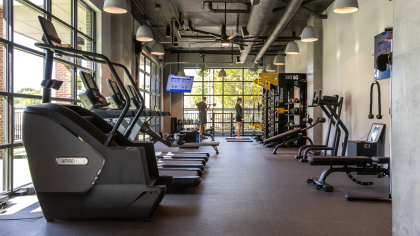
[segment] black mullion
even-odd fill
[[[52,5],[51,1],[53,0],[44,0],[44,10],[50,13],[52,12]]]

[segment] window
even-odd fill
[[[42,93],[41,83],[44,73],[44,50],[33,45],[37,42],[41,42],[42,30],[38,20],[38,16],[44,17],[51,20],[64,46],[75,48],[92,52],[95,52],[95,12],[81,0],[12,0],[13,4],[0,6],[2,20],[0,26],[0,109],[0,193],[12,191],[31,182],[30,174],[27,159],[26,151],[22,143],[22,117],[24,109],[28,106],[41,103]],[[81,105],[77,99],[77,93],[84,88],[77,73],[81,70],[95,73],[95,65],[87,61],[55,56],[53,67],[53,78],[64,82],[59,91],[52,90],[52,103]],[[12,14],[2,14],[7,12],[12,12]]]
[[[215,128],[215,133],[221,135],[230,135],[230,128],[235,121],[231,121],[235,116],[236,111],[235,106],[237,98],[240,97],[244,100],[241,105],[243,109],[245,122],[250,122],[259,121],[259,113],[257,107],[259,101],[258,97],[262,94],[262,90],[260,86],[256,86],[252,81],[257,77],[258,73],[250,71],[247,69],[225,69],[227,76],[223,78],[218,77],[219,69],[209,69],[199,74],[193,69],[184,69],[186,75],[195,76],[192,91],[191,93],[184,93],[184,115],[183,119],[198,119],[198,113],[196,104],[201,101],[203,96],[207,97],[206,104],[216,104],[215,106],[211,106],[207,114],[209,125]],[[250,135],[254,131],[252,127],[248,125],[243,125],[242,135]]]
[[[138,86],[141,93],[144,97],[145,103],[145,108],[153,110],[155,109],[161,110],[161,102],[160,104],[161,97],[160,93],[161,89],[161,69],[159,65],[144,55],[140,53],[138,65],[139,64],[138,78],[139,78]],[[152,119],[150,123],[152,130],[159,131],[162,123],[162,118],[158,117]],[[146,141],[151,138],[147,135],[140,134],[138,135],[139,141]]]

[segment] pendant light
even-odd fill
[[[358,11],[358,1],[356,0],[336,0],[334,4],[334,12],[342,14],[351,13]]]
[[[290,41],[287,45],[285,52],[287,54],[299,54],[299,48],[297,43],[293,41],[291,43]]]
[[[180,62],[179,52],[178,54],[178,70],[179,70],[177,76],[177,77],[181,78],[185,78],[186,77],[184,72],[182,67],[182,69],[179,69],[179,60]]]
[[[178,71],[177,77],[181,78],[185,78],[186,77],[184,72],[182,68],[181,70]]]
[[[226,77],[226,73],[224,69],[223,69],[219,72],[218,77]]]
[[[301,37],[301,41],[304,42],[311,42],[318,41],[318,35],[314,27],[310,26],[306,26],[303,31]]]
[[[146,42],[150,42],[154,40],[153,37],[152,31],[151,30],[147,25],[143,25],[139,27],[136,34],[136,39],[137,41]]]
[[[267,73],[266,69],[265,68],[260,72],[263,73]]]
[[[276,71],[276,67],[273,63],[269,63],[266,68],[266,71],[269,73],[275,73]]]
[[[159,42],[155,42],[151,49],[151,54],[156,55],[164,55],[165,53],[165,51],[163,45]]]
[[[169,23],[166,28],[166,37],[170,37],[171,35],[171,31],[170,33],[171,30],[170,25],[169,27]]]
[[[175,36],[174,41],[174,46],[173,44],[174,47],[178,47],[177,38]]]
[[[127,8],[126,1],[124,0],[105,0],[104,3],[103,10],[106,12],[114,14],[123,14],[127,12]]]
[[[226,77],[226,73],[223,67],[224,63],[223,65],[223,54],[222,57],[222,69],[223,70],[219,71],[218,77]]]
[[[274,59],[273,64],[276,65],[285,65],[285,60],[284,56],[280,55],[277,55]]]

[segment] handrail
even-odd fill
[[[57,53],[61,55],[91,61],[97,62],[102,64],[106,64],[110,69],[112,73],[120,87],[123,87],[123,84],[115,70],[112,63],[105,55],[77,50],[72,48],[68,48],[50,45],[42,43],[35,43],[34,45],[38,47],[49,51],[53,53]],[[123,93],[127,100],[124,108],[118,119],[110,133],[105,140],[104,144],[107,148],[109,146],[125,116],[129,109],[130,105],[130,98],[126,90],[122,90]],[[95,59],[90,57],[94,57],[102,59],[102,60]],[[75,54],[85,55],[83,56],[79,56]],[[118,66],[121,64],[114,63]],[[68,54],[72,52],[74,54]]]

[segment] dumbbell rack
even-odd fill
[[[264,105],[259,109],[261,110],[262,128],[263,128],[262,133],[263,140],[285,132],[292,128],[288,126],[289,120],[295,120],[295,116],[298,116],[298,125],[302,128],[306,127],[306,125],[303,121],[303,119],[306,115],[307,97],[306,78],[306,74],[286,73],[280,73],[278,77],[279,82],[279,86],[270,85],[270,89],[263,89],[262,99],[261,103]],[[290,103],[289,101],[295,97],[294,88],[299,87],[299,103]],[[280,108],[290,112],[280,113],[276,112]],[[297,146],[305,145],[297,142]],[[299,105],[299,107],[295,107],[295,105]]]
[[[188,128],[198,129],[199,125],[199,122],[195,122],[195,120],[194,120],[191,122],[187,121],[191,119],[182,119],[182,121],[178,120],[177,123],[178,121],[178,130],[179,128],[178,132],[183,131],[187,131]]]

